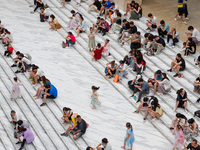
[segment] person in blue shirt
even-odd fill
[[[134,100],[136,100],[136,96],[133,95],[138,92],[139,92],[139,94],[138,98],[137,103],[141,101],[141,98],[143,94],[149,94],[149,87],[148,83],[141,78],[139,80],[138,78],[139,85],[135,85],[134,91],[132,96],[130,97],[134,97]]]
[[[57,90],[55,86],[51,84],[50,85],[48,84],[45,85],[45,91],[41,94],[43,94],[43,103],[39,106],[43,106],[46,105],[46,100],[47,98],[52,99],[56,98],[57,96]]]
[[[168,24],[166,24],[164,20],[161,20],[160,22],[160,26],[158,26],[158,33],[160,37],[161,35],[164,39],[164,35],[168,35],[167,34],[170,30],[170,28]]]
[[[102,2],[102,6],[99,13],[100,17],[101,16],[104,9],[105,12],[105,19],[106,19],[108,12],[109,8],[111,7],[111,3],[107,0]]]
[[[162,80],[162,74],[161,70],[157,70],[154,74],[154,80],[157,81],[155,80],[160,81]]]

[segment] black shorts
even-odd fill
[[[38,82],[42,81],[41,78],[42,77],[39,77]]]
[[[148,104],[147,103],[143,103],[143,107],[148,107]]]
[[[151,27],[153,28],[157,28],[157,25],[153,25],[153,23]]]
[[[186,68],[182,68],[182,66],[179,71],[184,71],[185,69]]]
[[[185,9],[179,8],[178,9],[178,13],[181,14],[185,14]]]
[[[198,61],[200,61],[200,56],[198,56]]]
[[[52,95],[48,96],[47,94],[47,98],[52,99],[56,98]]]

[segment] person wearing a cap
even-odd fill
[[[56,98],[57,96],[57,90],[55,86],[51,84],[49,85],[50,84],[46,84],[45,87],[45,92],[41,93],[43,94],[43,103],[39,106],[43,106],[46,105],[46,100],[47,98],[52,99]]]

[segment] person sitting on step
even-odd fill
[[[146,110],[144,118],[144,123],[146,120],[149,113],[154,119],[158,119],[163,115],[163,111],[160,104],[159,105],[158,101],[155,100],[151,102],[151,107],[150,107],[147,109]]]
[[[61,136],[68,136],[70,132],[71,133],[73,134],[73,139],[75,140],[79,138],[83,135],[85,134],[87,127],[87,125],[84,119],[83,120],[79,114],[77,117],[77,121],[75,125],[74,126],[70,126],[67,130],[67,131],[61,134]]]
[[[65,37],[66,40],[66,44],[63,40],[62,46],[63,48],[68,47],[69,47],[70,43],[71,45],[75,45],[76,41],[76,39],[74,35],[73,36],[72,32],[68,32],[68,34],[66,38]]]
[[[37,99],[40,97],[42,91],[45,91],[45,86],[47,85],[51,85],[51,83],[49,79],[48,79],[44,76],[41,77],[42,83],[42,85],[38,88],[36,94],[32,97],[36,97],[34,98]]]
[[[22,72],[22,73],[26,72],[27,69],[30,69],[31,65],[31,61],[26,57],[25,58],[24,54],[20,53],[19,58],[16,60],[19,62],[18,66],[18,70],[14,73],[18,73]]]
[[[57,96],[58,95],[57,90],[55,86],[51,84],[49,85],[50,84],[46,84],[45,87],[44,93],[43,91],[42,93],[43,97],[42,95],[43,101],[43,103],[39,106],[45,106],[46,104],[46,100],[47,98],[51,99],[55,99]]]
[[[188,120],[188,124],[189,124],[186,128],[187,130],[185,132],[186,139],[187,141],[193,138],[198,136],[199,134],[198,124],[197,124],[193,118],[192,118]]]
[[[187,92],[182,88],[180,89],[176,92],[177,96],[176,106],[175,106],[174,110],[175,112],[178,107],[183,108],[184,108],[187,113],[187,100],[188,100],[187,96]]]
[[[71,122],[71,118],[73,114],[73,113],[72,109],[67,107],[63,107],[63,117],[61,118],[64,122],[62,123],[66,123],[66,121],[69,125]]]
[[[171,72],[175,71],[173,70],[176,69],[177,73],[173,76],[176,77],[179,75],[179,71],[184,71],[186,67],[185,61],[182,57],[180,53],[179,52],[176,56],[175,61],[174,59],[171,63],[171,68],[168,70],[167,71]]]
[[[130,97],[134,97],[134,100],[136,100],[136,98],[135,94],[138,92],[139,92],[139,96],[138,97],[137,103],[141,101],[141,98],[143,94],[149,94],[149,87],[148,83],[141,78],[139,80],[138,78],[139,85],[135,85],[134,92],[133,90],[133,95]]]
[[[9,45],[8,43],[7,49],[4,53],[4,56],[8,57],[13,54],[13,48],[10,43]]]

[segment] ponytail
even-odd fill
[[[92,86],[92,89],[97,90],[99,90],[100,87]]]

